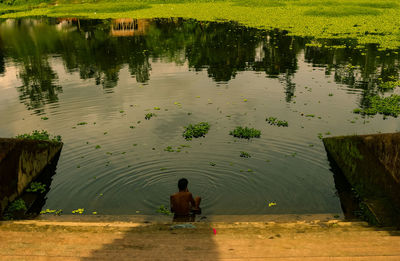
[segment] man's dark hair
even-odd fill
[[[185,178],[181,178],[178,182],[178,187],[180,191],[182,191],[186,189],[188,184],[188,180]]]

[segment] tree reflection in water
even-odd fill
[[[57,72],[52,67],[51,58],[60,56],[67,71],[72,72],[78,71],[81,79],[94,79],[95,83],[110,91],[118,84],[120,70],[127,65],[131,76],[141,83],[145,83],[150,80],[151,61],[157,59],[178,64],[188,63],[189,67],[196,71],[207,70],[208,76],[217,82],[228,82],[242,71],[253,71],[264,72],[269,77],[279,78],[283,85],[287,103],[295,94],[295,84],[292,79],[298,68],[298,57],[304,53],[305,61],[319,67],[324,67],[327,75],[334,73],[335,81],[364,91],[362,97],[377,93],[377,84],[380,79],[387,80],[399,75],[399,54],[394,52],[380,52],[376,45],[369,45],[366,50],[354,48],[357,44],[354,40],[333,39],[321,40],[325,45],[339,45],[344,48],[334,49],[307,45],[312,39],[290,36],[284,31],[273,30],[268,31],[245,27],[233,22],[201,22],[193,20],[171,19],[138,20],[134,19],[100,20],[63,19],[41,19],[7,20],[0,22],[0,74],[5,72],[5,59],[10,59],[18,65],[22,86],[18,87],[21,101],[30,109],[40,112],[45,104],[58,102],[58,94],[62,92],[62,87],[57,78]]]

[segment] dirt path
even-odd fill
[[[171,223],[97,222],[83,222],[34,220],[28,221],[0,222],[0,260],[154,260],[302,260],[400,260],[400,231],[370,227],[364,223],[354,222],[342,222],[333,220],[326,222],[313,221],[305,222],[276,223],[272,222],[202,223],[194,223],[196,228],[170,229]]]

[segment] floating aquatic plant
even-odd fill
[[[280,120],[275,117],[269,117],[265,120],[271,125],[275,125],[279,127],[288,127],[288,122],[285,120]]]
[[[73,214],[83,214],[84,210],[84,208],[79,208],[77,209],[72,211]]]
[[[88,123],[86,122],[81,122],[77,123],[77,125],[86,125]]]
[[[392,90],[395,89],[395,88],[400,86],[400,80],[398,81],[389,81],[380,83],[378,87],[379,89],[384,91],[388,90]]]
[[[173,146],[168,146],[163,150],[169,152],[174,152],[175,150],[171,147]]]
[[[42,120],[48,120],[50,118],[46,117],[41,117]]]
[[[209,123],[205,122],[201,122],[193,125],[191,124],[185,127],[185,129],[183,133],[183,137],[187,140],[192,140],[192,138],[204,137],[208,132],[210,128],[210,127]]]
[[[40,214],[49,214],[62,215],[60,214],[64,211],[61,209],[53,209],[55,210],[49,209],[47,209],[42,211],[41,210]]]
[[[166,215],[170,215],[172,214],[169,209],[164,206],[165,205],[160,205],[156,212],[162,214]]]
[[[250,154],[244,151],[241,151],[240,153],[240,157],[246,158],[250,158],[252,156]]]
[[[152,112],[145,114],[145,118],[146,120],[150,120],[153,116],[157,116],[156,115],[155,113],[150,113]]]
[[[388,97],[381,97],[377,95],[368,97],[366,98],[367,106],[363,108],[358,108],[353,110],[354,113],[358,113],[364,115],[369,115],[384,114],[382,115],[397,117],[400,113],[400,95],[393,94]]]
[[[261,131],[253,128],[243,127],[239,126],[229,133],[231,135],[238,138],[243,138],[247,139],[254,138],[259,138],[261,134]]]

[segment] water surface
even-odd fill
[[[63,209],[66,214],[77,208],[85,208],[86,213],[113,214],[154,214],[159,205],[169,205],[169,195],[176,191],[177,180],[182,177],[188,178],[190,191],[203,197],[203,214],[277,214],[340,213],[341,209],[329,163],[320,136],[327,136],[397,131],[400,126],[398,119],[379,116],[367,118],[352,113],[353,109],[363,105],[366,95],[378,93],[377,82],[399,77],[399,53],[394,51],[378,51],[378,46],[370,45],[363,49],[356,49],[357,44],[354,40],[326,39],[323,44],[341,46],[337,49],[319,46],[311,39],[288,36],[287,32],[258,30],[244,27],[232,22],[216,23],[177,19],[138,20],[132,19],[104,20],[62,19],[22,19],[0,21],[0,136],[7,137],[42,129],[61,136],[65,143],[44,209]],[[205,120],[212,125],[207,137],[186,141],[182,136],[183,126]],[[239,140],[229,135],[229,131],[239,125],[253,127],[262,130],[261,139]],[[289,127],[270,126],[265,120],[270,115],[289,122]],[[252,158],[240,158],[240,151],[248,152]],[[145,120],[145,113],[156,113],[156,117]],[[169,152],[164,150],[168,145],[181,152]],[[269,202],[276,202],[277,206],[269,207]]]

